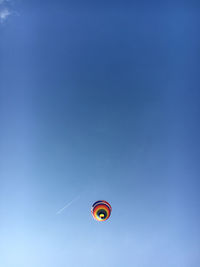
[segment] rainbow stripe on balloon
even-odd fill
[[[112,209],[111,205],[107,202],[103,200],[101,200],[96,202],[92,205],[92,207],[91,212],[95,220],[96,219],[98,221],[105,221],[110,217]]]

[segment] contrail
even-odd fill
[[[58,210],[56,214],[60,214],[73,203],[79,199],[80,197],[81,196],[77,196],[77,197],[73,199],[67,204],[62,208],[59,210]]]

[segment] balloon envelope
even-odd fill
[[[111,205],[107,202],[103,200],[100,200],[96,202],[92,205],[91,212],[95,220],[96,219],[98,221],[105,221],[110,217],[112,209]]]

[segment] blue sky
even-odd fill
[[[155,1],[150,4],[146,1],[32,1],[0,1],[0,185],[0,252],[0,266],[7,267],[88,267],[92,266],[103,267],[200,267],[199,164],[199,145],[200,125],[199,90],[200,74],[199,55],[200,41],[199,32],[200,20],[199,7],[191,2],[185,3],[171,2],[160,4]],[[111,218],[104,223],[94,221],[90,212],[91,205],[100,198],[110,202],[113,208]],[[58,214],[59,210],[74,200],[65,210]]]

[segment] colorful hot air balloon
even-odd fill
[[[110,216],[112,209],[111,205],[107,202],[103,200],[101,200],[96,202],[92,205],[92,207],[91,212],[95,220],[96,219],[98,221],[106,221]]]

